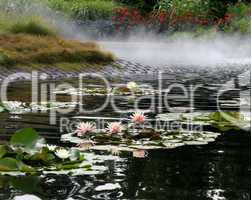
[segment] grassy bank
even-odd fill
[[[34,68],[48,66],[46,67],[55,66],[64,69],[69,69],[89,67],[90,65],[95,66],[99,66],[110,63],[115,59],[113,55],[109,52],[102,50],[100,46],[95,43],[91,42],[82,43],[77,41],[67,40],[59,37],[49,36],[40,36],[24,34],[0,34],[0,64],[4,66],[11,67],[15,66],[20,67],[32,66]]]
[[[115,60],[115,56],[111,53],[103,49],[97,44],[93,42],[83,42],[66,39],[60,36],[59,31],[52,25],[40,18],[31,16],[25,16],[21,15],[17,17],[14,13],[0,13],[0,65],[9,68],[16,68],[29,69],[49,67],[51,66],[67,70],[81,69],[93,67],[99,67],[112,62]]]

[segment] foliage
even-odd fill
[[[12,34],[22,33],[34,35],[43,36],[56,36],[58,32],[56,28],[46,21],[40,17],[32,16],[19,15],[11,12],[11,13],[5,11],[0,13],[0,34],[7,33],[14,33]]]
[[[158,120],[154,126],[150,125],[151,123],[143,113],[136,112],[128,119],[123,119],[129,123],[122,125],[122,122],[113,122],[108,124],[106,129],[97,129],[94,123],[88,122],[81,122],[73,133],[62,135],[60,140],[79,144],[83,148],[100,149],[104,145],[113,145],[119,148],[122,146],[126,147],[128,151],[135,149],[161,149],[159,148],[167,149],[174,148],[186,145],[205,145],[216,140],[220,133],[214,132],[204,131],[201,129],[192,130],[183,129],[183,126],[176,129],[170,128],[166,123],[166,119],[169,123],[171,119],[169,114],[162,114],[158,116]],[[207,116],[199,116],[193,120],[201,123],[201,121],[213,121],[217,125],[221,123],[225,125],[220,127],[220,130],[229,130],[225,128],[230,128],[229,122],[220,117],[217,112]],[[181,115],[182,116],[178,116],[176,124],[180,123],[184,125],[186,124],[186,117]],[[187,121],[187,126],[190,126],[191,121]],[[93,129],[89,129],[89,124],[92,124]],[[212,124],[213,127],[215,124]]]
[[[151,12],[154,8],[158,2],[158,0],[120,0],[120,2],[125,3],[123,4],[129,5],[129,6],[139,10],[144,13]]]
[[[225,26],[224,30],[227,32],[239,32],[244,34],[249,33],[251,33],[251,18],[249,17],[245,17],[243,18],[236,18],[230,22],[227,26]]]
[[[230,13],[241,18],[241,17],[245,17],[251,14],[251,6],[250,4],[246,4],[241,2],[239,3],[238,3],[232,6],[229,6],[227,9],[227,13]]]
[[[158,12],[153,12],[148,15],[143,15],[138,11],[134,9],[122,8],[118,8],[120,9],[116,9],[113,18],[112,18],[114,22],[116,27],[116,31],[118,32],[126,33],[140,26],[142,26],[150,30],[155,30],[157,31],[166,25],[166,21],[168,17],[168,13],[160,11]]]
[[[224,17],[225,23],[221,23],[223,24],[223,30],[227,32],[239,32],[244,34],[247,33],[251,33],[251,5],[249,4],[241,3],[241,2],[231,6],[229,6],[227,10],[227,12]]]
[[[31,128],[26,128],[21,130],[20,130],[15,133],[11,138],[10,143],[15,146],[22,146],[24,148],[35,148],[35,146],[39,139],[39,136],[37,132],[36,132]]]
[[[10,25],[9,29],[7,30],[11,33],[17,34],[18,33],[22,33],[34,35],[43,36],[56,36],[57,34],[57,33],[56,29],[48,25],[40,19],[32,19],[32,18],[27,20],[23,19],[18,21]]]
[[[233,111],[229,111],[227,112],[222,113],[220,112],[213,112],[207,115],[202,115],[194,117],[193,120],[195,122],[200,122],[200,121],[209,123],[212,126],[216,128],[220,131],[224,132],[232,130],[238,130],[242,129],[239,127],[244,127],[250,123],[249,121],[245,120],[243,116],[238,112]],[[236,122],[238,122],[238,126],[230,121],[223,116],[225,115],[229,116],[234,119],[235,119]]]
[[[209,0],[189,0],[191,1],[183,0],[163,0],[159,2],[159,9],[162,10],[168,10],[172,12],[178,16],[180,16],[184,15],[188,13],[198,16],[206,16],[208,13],[210,8],[209,5]]]
[[[81,164],[84,159],[83,155],[75,149],[73,150],[63,149],[60,147],[53,146],[53,148],[45,144],[43,139],[39,137],[38,133],[34,130],[30,128],[26,128],[21,130],[17,132],[12,136],[9,144],[1,145],[0,148],[0,172],[8,172],[19,171],[27,173],[34,173],[38,172],[42,170],[59,170],[77,168],[88,167],[90,166],[82,166]],[[61,151],[70,152],[68,157],[61,157],[65,155],[60,155],[57,151]]]
[[[120,4],[114,1],[108,0],[74,0],[70,1],[64,0],[47,0],[47,4],[52,8],[55,9],[69,13],[72,17],[83,20],[86,19],[90,20],[101,19],[106,19],[112,16],[113,12],[113,10],[121,6],[120,5]]]

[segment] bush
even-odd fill
[[[239,3],[236,4],[232,6],[230,6],[227,8],[227,12],[233,14],[238,17],[246,17],[246,16],[251,14],[251,4]]]
[[[48,6],[54,9],[68,13],[71,16],[78,19],[84,20],[89,19],[87,20],[106,19],[112,16],[113,14],[114,9],[118,8],[122,5],[121,4],[117,2],[109,0],[70,0],[72,1],[64,0],[47,0],[47,2]]]
[[[56,30],[48,25],[46,23],[39,19],[32,19],[24,20],[25,19],[12,23],[8,29],[9,32],[15,34],[22,33],[34,35],[47,36],[56,36],[57,34]]]
[[[155,7],[158,4],[159,0],[118,0],[118,1],[130,6],[134,7],[134,8],[138,9],[142,12],[144,13],[144,12],[148,13],[146,12],[151,12]]]
[[[225,18],[227,23],[223,26],[223,30],[227,32],[239,32],[244,34],[245,33],[251,33],[251,4],[239,3],[237,3],[237,4],[229,6],[226,13]]]
[[[186,15],[188,13],[198,16],[206,16],[209,12],[210,8],[209,4],[209,0],[189,0],[191,1],[183,0],[161,0],[158,5],[158,9],[163,10],[168,10],[175,13],[178,16]]]
[[[227,32],[239,32],[244,34],[247,33],[251,33],[251,19],[250,17],[246,17],[244,18],[235,18],[232,22],[231,20],[230,24],[223,28]]]

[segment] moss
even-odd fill
[[[112,62],[115,60],[115,56],[111,53],[102,49],[100,46],[93,42],[80,42],[72,40],[66,40],[60,37],[44,36],[43,37],[31,35],[23,34],[2,34],[0,37],[0,44],[2,51],[2,56],[6,61],[6,55],[7,55],[9,62],[3,62],[0,64],[7,66],[30,66],[39,68],[46,65],[62,65],[62,69],[74,68],[78,67],[79,68],[85,67],[90,65],[97,66],[101,66]]]

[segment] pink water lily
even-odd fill
[[[91,141],[89,142],[82,143],[75,145],[82,150],[88,150],[95,145],[95,143]]]
[[[137,149],[133,151],[133,157],[140,158],[144,158],[148,156],[148,152],[145,150],[141,149]]]
[[[121,122],[111,122],[113,123],[109,123],[108,126],[107,131],[111,134],[116,134],[121,133],[123,129],[123,124],[122,126]]]
[[[82,136],[87,134],[90,133],[94,132],[96,129],[95,125],[93,123],[87,122],[81,122],[83,123],[79,123],[75,132],[76,132],[78,136]]]
[[[145,117],[144,113],[140,112],[135,112],[131,117],[131,118],[134,123],[143,124],[146,120],[146,115]]]

